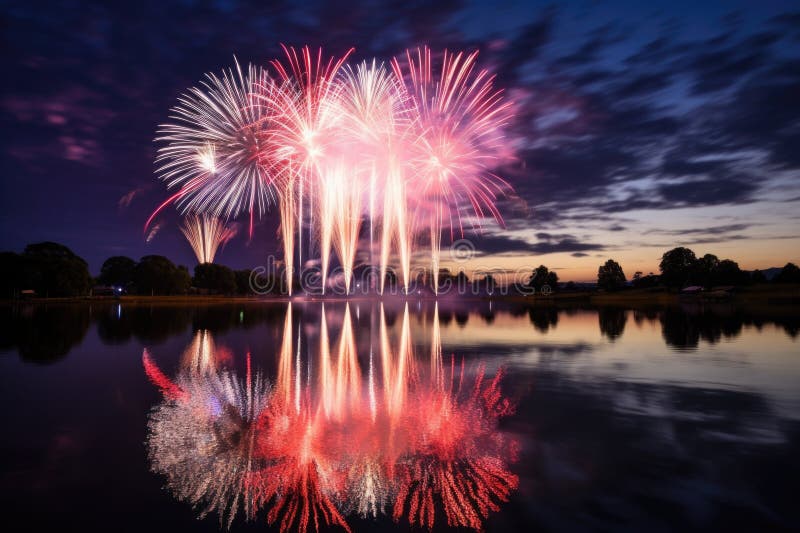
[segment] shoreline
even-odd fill
[[[382,297],[376,295],[328,296],[247,295],[226,296],[222,295],[142,295],[65,297],[18,299],[0,299],[0,304],[94,303],[159,304],[198,304],[205,305],[239,303],[335,302],[356,301],[433,301],[437,300],[450,303],[456,301],[472,302],[481,301],[503,302],[533,305],[584,304],[597,305],[670,305],[684,303],[724,303],[772,305],[800,305],[800,284],[769,284],[738,288],[734,293],[719,296],[708,293],[691,295],[648,289],[631,289],[610,293],[588,291],[578,292],[561,292],[547,296],[509,295],[444,295],[437,297],[430,295],[393,295]]]

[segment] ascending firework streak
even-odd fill
[[[213,263],[217,250],[235,236],[237,231],[235,227],[227,226],[224,221],[218,218],[203,214],[205,215],[190,215],[185,218],[181,230],[195,253],[199,264]]]
[[[254,215],[262,215],[274,199],[278,202],[287,286],[291,295],[296,255],[302,269],[304,229],[308,226],[308,253],[319,250],[324,293],[333,250],[344,272],[345,288],[349,294],[364,217],[369,223],[370,259],[379,233],[380,289],[383,293],[391,253],[398,255],[405,293],[408,289],[412,245],[417,235],[430,234],[434,289],[438,282],[442,233],[449,231],[450,236],[480,227],[482,219],[491,218],[503,223],[495,202],[512,189],[492,171],[506,162],[511,151],[502,133],[510,118],[510,104],[502,100],[502,91],[494,88],[494,76],[476,67],[477,53],[444,53],[440,64],[433,60],[429,48],[407,51],[403,59],[393,58],[390,69],[375,60],[352,67],[344,64],[352,49],[339,58],[323,56],[322,49],[284,47],[286,59],[270,61],[274,76],[252,65],[244,74],[238,64],[220,78],[211,74],[201,88],[192,88],[173,111],[174,122],[161,127],[157,140],[166,144],[159,149],[159,177],[178,190],[156,209],[145,226],[167,205],[174,202],[182,209],[232,218],[245,213],[249,215],[251,236]]]

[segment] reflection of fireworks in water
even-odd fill
[[[269,386],[259,373],[243,383],[229,371],[214,373],[183,372],[173,385],[181,393],[157,406],[150,415],[148,444],[152,471],[166,475],[168,486],[177,497],[201,508],[201,517],[212,512],[218,512],[221,524],[227,521],[229,527],[240,508],[251,519],[254,515],[253,498],[246,479],[247,473],[259,468],[260,462],[254,455],[254,421],[266,407],[269,395]],[[164,380],[152,374],[154,366],[145,353],[145,366],[154,382]]]
[[[294,353],[292,306],[288,307],[279,356],[276,386],[272,392],[259,376],[252,380],[248,362],[248,379],[243,385],[230,372],[217,370],[221,361],[209,333],[200,331],[185,353],[179,378],[173,383],[157,369],[146,350],[143,358],[148,377],[165,392],[166,400],[151,414],[149,443],[153,470],[166,475],[168,485],[180,499],[204,506],[202,514],[215,510],[229,525],[241,507],[248,518],[264,507],[267,521],[284,531],[316,529],[336,525],[349,530],[345,515],[353,512],[365,517],[390,512],[395,521],[407,517],[410,524],[433,527],[440,512],[448,525],[482,529],[484,521],[517,487],[518,479],[507,466],[516,456],[516,442],[497,432],[498,419],[512,413],[512,405],[500,392],[501,371],[488,380],[480,367],[470,388],[462,361],[457,371],[454,357],[447,366],[442,363],[437,308],[430,352],[430,367],[415,362],[407,307],[398,328],[388,328],[381,308],[380,316],[381,385],[369,378],[370,395],[362,394],[367,385],[359,367],[350,308],[346,306],[337,343],[328,343],[328,320],[324,308],[320,324],[320,350],[314,376]]]
[[[219,247],[224,245],[236,235],[236,228],[232,226],[226,226],[223,220],[207,215],[188,215],[185,219],[181,230],[195,253],[199,264],[212,263]]]
[[[493,381],[483,388],[483,369],[481,368],[471,394],[465,400],[459,400],[460,390],[434,390],[418,396],[410,410],[416,432],[415,452],[403,458],[397,466],[399,488],[393,511],[395,521],[406,515],[411,523],[433,528],[435,516],[435,499],[440,498],[448,525],[481,529],[483,522],[491,512],[499,510],[498,502],[506,502],[518,483],[518,477],[509,471],[501,457],[507,455],[514,457],[516,444],[504,442],[496,433],[495,425],[498,418],[511,413],[510,403],[500,395],[498,386],[502,373],[498,372]],[[463,365],[459,382],[463,381]]]

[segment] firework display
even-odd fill
[[[222,219],[206,215],[188,215],[184,220],[181,230],[192,248],[199,264],[213,263],[218,249],[226,243],[236,235],[235,227],[226,225]]]
[[[259,372],[251,371],[248,353],[245,379],[241,381],[230,367],[232,355],[215,344],[207,331],[198,332],[183,357],[177,378],[173,380],[162,373],[146,350],[143,358],[147,376],[164,392],[164,400],[150,414],[148,445],[152,469],[167,478],[167,486],[177,497],[196,506],[202,515],[215,511],[222,523],[230,526],[239,511],[250,521],[264,514],[267,523],[286,531],[308,531],[335,525],[349,531],[348,516],[375,517],[382,516],[430,528],[438,524],[482,530],[489,515],[497,510],[518,486],[518,477],[511,470],[519,448],[516,440],[497,430],[499,419],[512,413],[514,405],[500,392],[501,371],[488,379],[482,366],[467,372],[464,362],[442,359],[438,313],[434,312],[429,356],[417,356],[407,306],[398,325],[388,326],[382,305],[378,313],[377,358],[370,347],[368,368],[361,368],[350,308],[345,306],[336,343],[329,338],[328,317],[323,309],[319,324],[319,347],[301,354],[302,328],[297,328],[290,303],[287,310],[274,387],[269,385]]]
[[[153,212],[145,228],[165,206],[174,204],[182,211],[229,219],[242,215],[249,216],[251,236],[254,217],[260,217],[274,204],[278,205],[287,287],[291,294],[295,265],[303,268],[304,260],[319,259],[323,293],[334,253],[344,273],[345,290],[348,294],[357,261],[380,265],[378,291],[383,292],[387,269],[397,266],[407,293],[414,243],[429,239],[432,273],[438,275],[442,235],[478,228],[487,217],[503,223],[496,201],[512,189],[492,171],[510,160],[510,149],[503,132],[512,114],[489,72],[477,68],[477,53],[443,53],[438,62],[427,47],[410,50],[387,65],[375,60],[352,66],[346,63],[352,49],[340,57],[326,57],[320,49],[284,47],[285,60],[271,60],[269,69],[250,66],[245,73],[239,65],[219,77],[210,73],[201,87],[192,88],[173,110],[172,121],[159,129],[158,175],[174,192]]]

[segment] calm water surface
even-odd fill
[[[800,513],[794,499],[800,488],[800,316],[797,309],[774,307],[757,312],[728,305],[630,309],[531,307],[493,303],[412,302],[383,307],[378,302],[247,304],[204,306],[158,306],[123,304],[0,306],[0,398],[3,408],[1,495],[7,520],[28,522],[30,529],[140,530],[264,531],[341,524],[356,531],[443,528],[450,524],[490,530],[795,530],[800,528]]]

